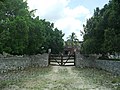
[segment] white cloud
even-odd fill
[[[69,8],[71,7],[66,7],[64,10],[65,15],[69,17],[71,17],[78,18],[83,16],[89,14],[89,10],[86,8],[82,6],[78,6],[72,9]]]
[[[37,9],[36,14],[36,15],[42,17],[40,18],[44,18],[48,20],[52,20],[53,21],[58,19],[61,18],[65,7],[68,5],[69,1],[70,0],[49,0],[51,1],[45,0],[29,0],[27,1],[29,6],[30,6],[30,10],[33,9]]]
[[[56,25],[59,29],[63,30],[66,35],[65,36],[65,40],[67,36],[68,37],[72,32],[75,32],[79,39],[80,37],[80,30],[82,30],[82,26],[81,28],[82,24],[83,23],[79,20],[72,17],[67,17],[60,19],[55,22],[55,27]],[[78,36],[78,34],[79,34],[79,35]]]
[[[55,23],[55,27],[56,27],[61,30],[63,30],[63,34],[64,33],[66,34],[64,38],[67,39],[65,38],[69,36],[67,35],[69,35],[73,32],[75,32],[79,39],[82,40],[82,37],[80,37],[80,30],[82,30],[83,24],[87,18],[89,18],[91,15],[89,10],[83,6],[79,5],[81,6],[77,6],[73,8],[70,8],[69,5],[70,0],[48,0],[50,1],[46,0],[28,0],[28,4],[30,7],[30,9],[37,9],[36,14],[38,16],[40,16],[40,18],[49,20],[50,21],[54,23]]]

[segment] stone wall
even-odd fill
[[[48,59],[49,61],[49,55],[47,54],[41,54],[43,55],[39,54],[40,55],[36,55],[30,56],[31,62],[31,66],[36,67],[40,66],[38,67],[44,67],[48,66],[48,61],[49,63]]]
[[[115,74],[120,75],[120,61],[115,61],[101,60],[97,60],[96,59],[95,64],[97,68],[105,70],[111,72]]]
[[[20,68],[20,70],[24,69],[28,67],[44,67],[48,66],[48,54],[41,54],[43,55],[38,54],[40,55],[36,55],[21,57],[14,56],[12,57],[4,57],[6,58],[1,57],[0,60],[0,73],[6,72],[12,70],[19,70]]]
[[[120,61],[115,61],[101,60],[97,60],[96,57],[92,56],[88,57],[86,57],[78,53],[76,55],[76,59],[75,64],[76,62],[76,67],[91,67],[105,70],[115,74],[120,75]]]
[[[78,53],[76,53],[75,66],[78,67],[94,67],[95,65],[94,66],[95,61],[95,57],[86,57]]]

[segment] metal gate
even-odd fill
[[[49,54],[49,65],[53,65],[64,66],[75,66],[75,54],[70,55],[56,54]]]

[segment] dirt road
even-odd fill
[[[118,81],[114,81],[117,79],[115,78],[119,78],[112,75],[111,74],[104,71],[95,69],[91,69],[87,68],[87,69],[71,67],[67,67],[53,66],[54,67],[44,68],[40,68],[34,69],[36,68],[31,68],[28,70],[23,71],[11,72],[6,74],[2,74],[1,77],[3,77],[5,76],[4,80],[1,85],[2,85],[1,88],[3,90],[119,90],[119,86],[117,85]]]

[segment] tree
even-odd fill
[[[42,20],[37,16],[38,17],[34,17],[34,11],[36,10],[29,11],[28,9],[27,2],[22,0],[3,0],[5,1],[0,1],[0,53],[5,52],[12,54],[18,54],[16,55],[22,54],[26,54],[30,55],[32,54],[43,53],[43,46],[44,48],[44,52],[46,49],[46,52],[49,48],[53,48],[52,49],[54,53],[58,53],[62,50],[63,46],[63,40],[62,38],[64,35],[60,29],[59,31],[56,27],[54,30],[54,24],[49,22],[50,21]]]
[[[44,41],[45,41],[44,30],[43,28],[42,30],[43,25],[42,27],[42,23],[39,19],[39,17],[34,18],[36,19],[32,19],[32,17],[28,24],[29,28],[28,37],[28,45],[26,51],[27,49],[26,53],[29,54],[34,54],[41,53],[40,49],[41,49],[42,46]]]
[[[78,44],[79,40],[78,40],[76,35],[73,31],[71,35],[68,36],[70,37],[67,37],[67,43],[73,47],[73,46]]]
[[[0,2],[1,6],[0,4],[0,16],[1,14],[0,21],[0,36],[1,34],[0,40],[1,54],[4,51],[8,53],[15,54],[22,54],[24,53],[24,49],[27,47],[28,35],[28,28],[26,20],[27,22],[27,20],[30,16],[30,14],[27,8],[28,8],[27,6],[27,2],[23,2],[22,0],[14,0],[8,1],[10,0],[6,0],[2,2]]]
[[[63,52],[63,42],[64,42],[63,38],[64,34],[61,32],[63,31],[61,31],[56,28],[55,28],[52,35],[50,43],[50,48],[51,48],[53,53],[59,53]]]
[[[29,27],[28,26],[25,18],[21,17],[17,16],[19,17],[17,17],[12,21],[11,21],[9,25],[10,33],[10,37],[11,37],[9,41],[9,47],[11,47],[11,52],[8,53],[15,54],[24,54],[25,52],[26,47],[27,49],[28,41],[28,37]]]
[[[44,32],[45,38],[46,36],[43,46],[46,51],[49,49],[52,49],[52,53],[57,53],[57,54],[61,52],[62,52],[63,48],[63,41],[64,43],[63,37],[64,35],[61,30],[59,30],[56,28],[54,28],[54,24],[44,20],[41,21],[43,22],[42,25],[45,31]]]
[[[96,10],[94,10],[94,16],[92,17],[88,20],[87,21],[86,27],[84,24],[84,34],[83,38],[84,38],[82,50],[84,50],[85,53],[98,53],[102,52],[102,48],[101,50],[102,46],[103,41],[104,42],[103,32],[104,34],[103,30],[103,26],[102,28],[101,23],[102,20],[100,18],[100,12],[99,8],[96,8]]]
[[[84,25],[84,39],[82,47],[83,45],[83,52],[88,53],[100,53],[102,54],[120,52],[120,42],[119,44],[120,40],[120,16],[119,18],[120,12],[120,1],[118,0],[111,0],[109,3],[104,6],[101,10],[97,8],[96,9],[94,12],[94,14],[88,21],[87,19],[87,23],[88,24]]]

